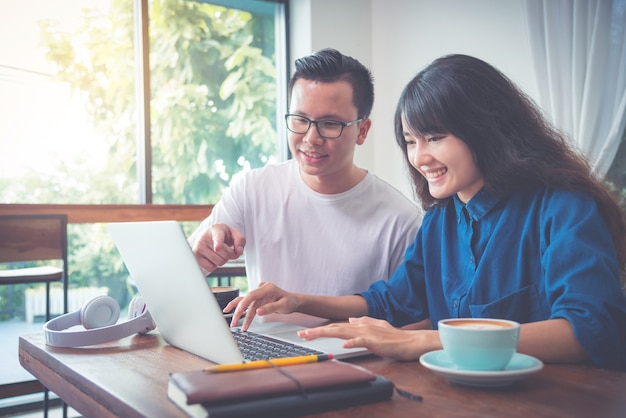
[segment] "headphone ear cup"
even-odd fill
[[[130,320],[134,318],[138,317],[147,310],[147,306],[145,302],[141,296],[136,296],[130,301],[128,309],[128,319]]]
[[[90,329],[99,328],[113,325],[118,321],[120,313],[119,303],[109,296],[103,295],[94,298],[87,302],[82,308],[80,314],[81,322],[85,329]]]

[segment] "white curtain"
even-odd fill
[[[626,0],[525,0],[526,20],[539,90],[538,103],[559,129],[563,131],[588,158],[596,174],[604,177],[615,156],[626,125]]]

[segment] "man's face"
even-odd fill
[[[288,131],[289,137],[289,147],[294,158],[298,161],[302,177],[309,187],[321,193],[338,193],[347,190],[354,185],[351,177],[354,166],[353,161],[355,146],[364,143],[371,121],[367,119],[359,123],[345,127],[339,138],[329,139],[320,136],[316,126],[312,125],[306,134],[298,134]],[[352,101],[353,97],[352,85],[345,81],[340,81],[329,83],[300,79],[293,85],[289,113],[305,117],[311,120],[332,120],[342,122],[352,122],[358,118],[358,111]]]

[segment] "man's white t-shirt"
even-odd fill
[[[246,237],[245,258],[249,289],[256,289],[260,281],[269,281],[288,291],[324,295],[348,295],[366,290],[372,282],[381,279],[387,280],[403,259],[406,248],[414,240],[422,218],[420,209],[394,188],[371,173],[367,174],[361,182],[346,192],[329,195],[317,193],[308,187],[301,178],[297,161],[290,160],[283,163],[267,166],[244,173],[234,179],[203,225],[222,223],[238,229]]]

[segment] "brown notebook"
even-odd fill
[[[247,399],[263,396],[276,396],[284,394],[363,383],[375,380],[375,374],[359,366],[334,360],[282,367],[278,371],[275,367],[231,372],[215,373],[199,370],[169,374],[170,383],[175,385],[186,395],[187,404],[219,402],[240,399]]]
[[[259,416],[270,416],[274,418],[293,417],[341,408],[388,400],[392,397],[394,384],[389,380],[358,366],[333,360],[322,362],[273,368],[220,373],[197,371],[171,373],[168,386],[168,398],[190,417],[199,418],[225,418]]]

